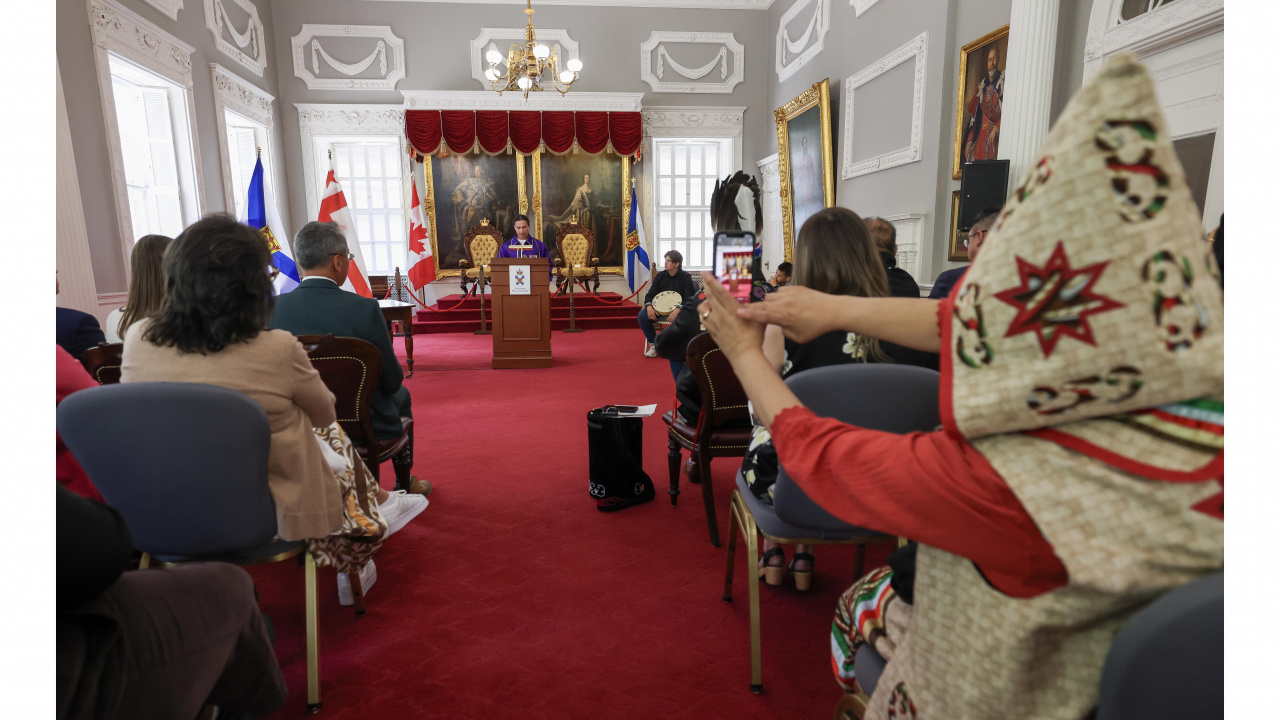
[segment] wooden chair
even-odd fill
[[[387,298],[390,284],[390,277],[386,275],[370,275],[368,279],[372,297],[375,299]]]
[[[577,217],[560,226],[555,239],[558,256],[554,262],[556,275],[558,279],[557,294],[563,292],[572,266],[572,275],[576,278],[595,279],[591,293],[597,296],[600,283],[599,258],[595,256],[595,239],[591,230],[577,222]]]
[[[682,448],[696,453],[708,528],[713,546],[721,547],[716,517],[710,469],[713,457],[743,457],[750,443],[752,430],[750,423],[746,396],[728,360],[708,333],[702,333],[691,339],[687,351],[687,362],[701,392],[703,405],[697,426],[689,425],[676,410],[665,412],[662,419],[669,427],[669,493],[672,505],[676,504],[678,495]]]
[[[481,283],[478,292],[483,293],[488,280],[481,276],[481,270],[487,276],[489,263],[496,257],[503,240],[501,233],[498,229],[490,225],[488,219],[483,219],[480,224],[473,227],[464,235],[463,242],[467,258],[459,261],[459,266],[462,270],[460,281],[463,294],[468,292],[468,281],[475,283],[478,279]]]
[[[82,365],[92,378],[101,385],[115,384],[120,383],[123,343],[111,343],[101,342],[96,347],[90,348],[84,352],[80,360]]]
[[[382,372],[382,357],[376,346],[364,340],[327,334],[297,336],[326,386],[335,396],[338,423],[350,437],[354,447],[376,480],[380,478],[379,466],[390,458],[395,469],[397,489],[409,490],[412,464],[412,446],[410,442],[414,422],[412,418],[402,417],[402,432],[395,438],[384,440],[377,438],[372,425],[372,396]]]

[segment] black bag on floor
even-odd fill
[[[653,500],[655,496],[654,485],[642,466],[642,439],[643,417],[618,417],[615,405],[588,411],[588,427],[590,495],[597,501],[597,509],[602,512],[612,512]]]

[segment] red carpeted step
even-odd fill
[[[619,302],[623,297],[615,293],[601,293],[598,297],[585,293],[575,293],[573,304],[577,326],[587,329],[623,329],[636,327],[636,316],[639,306],[631,302]],[[428,310],[419,310],[414,321],[414,334],[430,334],[472,332],[480,327],[479,299],[474,297],[461,301],[461,294],[440,299],[437,308],[458,308],[445,312],[435,312]],[[559,331],[569,326],[570,302],[567,296],[551,297],[552,328]],[[490,317],[491,303],[486,298],[486,317]]]

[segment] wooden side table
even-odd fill
[[[393,332],[390,327],[393,321],[398,321],[403,329],[407,359],[407,370],[406,377],[411,377],[413,373],[413,331],[412,327],[413,311],[413,304],[391,299],[378,300],[389,333]]]

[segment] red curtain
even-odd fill
[[[641,118],[639,112],[500,111],[440,111],[408,110],[406,114],[406,135],[412,145],[421,154],[431,154],[438,150],[442,141],[452,152],[463,153],[470,151],[478,140],[481,148],[492,155],[501,152],[510,144],[520,152],[531,153],[543,142],[551,152],[564,153],[571,148],[575,139],[584,152],[594,154],[603,151],[609,143],[621,155],[632,155],[639,151],[641,143]]]

